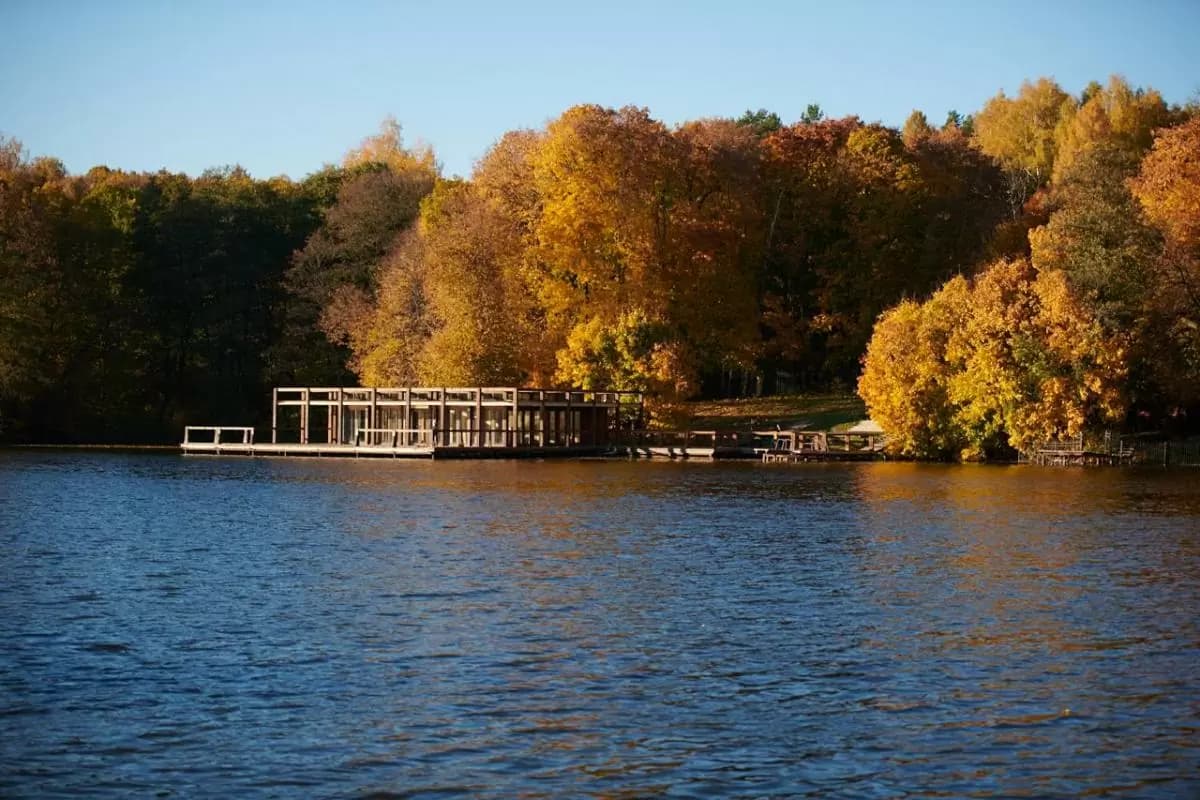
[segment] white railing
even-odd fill
[[[208,445],[217,446],[223,444],[232,444],[249,445],[253,444],[255,428],[251,427],[221,426],[186,426],[184,432],[183,445]],[[211,441],[195,441],[194,434],[211,431]],[[239,440],[227,439],[223,442],[222,434],[236,434]]]
[[[411,446],[428,447],[433,446],[435,431],[427,429],[364,428],[355,428],[353,444],[357,447],[389,447],[394,448],[402,446],[413,447]]]

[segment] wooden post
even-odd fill
[[[272,391],[272,444],[277,443],[277,435],[278,431],[277,427],[278,421],[278,389],[276,386]]]
[[[370,402],[368,423],[366,427],[369,428],[375,428],[379,427],[377,424],[377,387],[371,387],[370,392]]]
[[[479,447],[483,447],[483,431],[482,408],[482,387],[476,387],[476,393],[475,416],[475,446]]]
[[[406,431],[405,436],[405,440],[406,444],[412,444],[412,435],[411,431],[412,425],[412,417],[411,406],[412,400],[411,396],[412,392],[412,387],[410,386],[405,388],[405,421],[403,427]]]
[[[309,389],[305,387],[302,391],[301,421],[300,444],[307,444],[309,441]]]
[[[338,387],[337,426],[337,432],[334,441],[338,444],[342,444],[344,436],[344,391],[343,387]]]
[[[590,444],[595,447],[598,444],[599,434],[599,417],[597,403],[597,395],[593,393],[591,413],[591,422],[592,440]]]
[[[568,390],[566,394],[567,400],[566,410],[565,412],[566,444],[569,446],[573,444],[573,438],[574,430],[572,410],[572,392]]]
[[[512,392],[512,405],[510,413],[509,426],[509,440],[508,445],[515,448],[520,442],[520,434],[519,387],[513,387]]]
[[[446,394],[446,387],[441,387],[440,394],[439,427],[441,430],[441,443],[444,447],[449,445],[449,436],[447,415]]]
[[[545,390],[539,390],[539,411],[540,427],[538,439],[539,447],[546,447],[546,442],[547,414],[545,403]]]

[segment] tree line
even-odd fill
[[[1076,99],[1047,79],[1024,85],[1017,97],[996,96],[976,115],[977,145],[1003,168],[1011,218],[997,229],[996,257],[964,270],[926,299],[906,299],[880,316],[865,356],[859,390],[874,418],[890,433],[896,451],[924,458],[984,458],[1032,449],[1042,443],[1108,429],[1191,433],[1200,421],[1200,113],[1168,107],[1153,90],[1135,90],[1118,78],[1105,86],[1091,85]]]
[[[1166,331],[1182,342],[1190,330],[1156,284],[1142,286],[1136,317],[1129,265],[1190,287],[1189,200],[1173,185],[1151,189],[1174,172],[1162,131],[1186,131],[1190,113],[1116,79],[1073,98],[1047,79],[1025,85],[1014,99],[999,94],[972,117],[950,112],[938,126],[916,111],[899,130],[853,117],[829,120],[813,105],[792,125],[766,110],[669,126],[636,107],[574,106],[539,130],[517,130],[500,137],[466,179],[444,177],[431,150],[406,146],[392,120],[343,160],[303,179],[255,180],[237,167],[188,175],[128,173],[100,167],[73,177],[54,159],[29,159],[17,142],[0,140],[0,437],[11,440],[175,441],[183,424],[262,422],[270,386],[281,384],[539,385],[641,389],[663,400],[852,387],[857,381],[873,412],[891,430],[935,401],[895,396],[909,375],[944,387],[950,378],[924,375],[948,359],[932,344],[927,364],[905,362],[904,336],[925,336],[926,303],[981,305],[985,290],[1038,296],[1016,315],[1098,328],[1062,333],[1076,349],[1093,340],[1119,363],[1080,381],[1098,385],[1082,416],[1175,413],[1193,403],[1188,373],[1163,367],[1153,376],[1136,367],[1134,345]],[[957,395],[938,410],[953,432],[913,436],[909,453],[944,454],[1000,442],[1012,424]],[[1026,356],[1061,372],[1074,356]],[[1110,228],[1117,224],[1141,226],[1116,246]],[[1157,153],[1167,166],[1146,171]]]

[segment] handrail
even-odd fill
[[[438,431],[427,428],[423,429],[403,428],[399,429],[389,428],[367,428],[356,428],[353,442],[354,446],[377,447],[390,447],[394,448],[400,446],[400,437],[404,435],[404,446],[431,446]],[[390,437],[391,443],[387,444],[381,441],[374,443],[365,442],[366,438],[374,435]],[[412,434],[417,434],[414,442]]]
[[[188,445],[194,444],[217,445],[222,444],[221,439],[222,432],[232,432],[241,434],[241,440],[238,444],[248,445],[253,443],[255,429],[251,427],[237,426],[185,426],[183,444]],[[213,442],[195,442],[191,439],[193,432],[213,431]],[[235,442],[225,442],[229,444],[235,444]]]

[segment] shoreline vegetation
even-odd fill
[[[644,391],[658,427],[833,427],[870,416],[888,433],[895,456],[942,460],[1008,460],[1042,443],[1110,430],[1188,436],[1200,425],[1200,107],[1171,105],[1158,92],[1115,77],[1072,94],[1048,78],[1024,83],[1013,97],[1000,92],[972,115],[950,111],[940,123],[915,110],[900,129],[855,118],[828,119],[816,104],[791,123],[767,109],[667,126],[639,107],[574,106],[540,129],[502,135],[466,178],[444,176],[432,148],[407,146],[394,119],[335,164],[301,179],[252,177],[237,166],[199,175],[125,172],[100,166],[73,176],[54,158],[32,158],[13,140],[0,138],[0,443],[175,444],[185,424],[264,425],[270,387],[280,385],[527,385]]]

